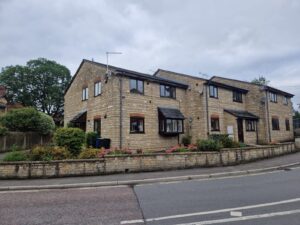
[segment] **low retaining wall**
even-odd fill
[[[49,135],[42,135],[38,133],[34,132],[10,132],[6,135],[0,137],[0,153],[9,151],[14,145],[19,147],[23,149],[29,149],[34,146],[37,145],[41,145],[49,143],[51,140],[51,136]]]
[[[300,150],[295,150],[295,143],[285,143],[272,146],[259,147],[255,148],[229,149],[225,149],[220,152],[195,152],[191,153],[161,154],[146,154],[126,156],[107,156],[101,159],[83,160],[69,160],[45,162],[18,162],[14,163],[10,162],[4,163],[0,163],[0,179],[17,178],[36,178],[59,177],[75,176],[100,175],[116,173],[133,172],[152,171],[178,169],[202,167],[224,166],[240,164],[241,163],[278,156],[295,152]]]

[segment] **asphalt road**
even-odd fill
[[[289,170],[251,176],[195,181],[191,181],[145,185],[130,187],[125,186],[119,187],[88,188],[84,189],[56,190],[32,191],[0,192],[0,225],[63,224],[106,224],[147,224],[174,225],[181,224],[188,225],[221,224],[264,225],[268,224],[277,225],[281,224],[300,225],[300,169]]]

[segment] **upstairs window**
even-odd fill
[[[96,82],[94,85],[94,96],[99,96],[102,92],[102,87],[101,82]]]
[[[142,117],[130,117],[130,133],[144,133],[144,118]]]
[[[252,131],[256,131],[256,121],[254,120],[246,120],[246,131],[249,131],[247,132]]]
[[[279,124],[279,120],[278,117],[272,117],[272,130],[280,130]]]
[[[130,92],[133,93],[144,94],[144,82],[141,80],[134,79],[130,79]]]
[[[209,88],[209,96],[212,98],[218,98],[218,88],[216,86],[210,85]]]
[[[220,131],[220,127],[219,118],[217,117],[211,117],[211,131]]]
[[[176,88],[171,86],[166,85],[162,85],[161,83],[160,88],[160,96],[163,97],[174,98],[175,100],[176,96]]]
[[[270,92],[269,95],[270,101],[276,103],[277,103],[277,94],[272,92]]]
[[[242,103],[243,101],[242,97],[242,93],[238,91],[233,91],[233,101],[236,102]]]
[[[284,96],[283,101],[283,103],[284,105],[288,105],[288,97]]]
[[[82,90],[82,101],[88,100],[88,87],[84,87]]]
[[[285,122],[286,127],[286,131],[290,131],[290,124],[289,119],[286,119]]]

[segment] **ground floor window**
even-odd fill
[[[179,119],[161,119],[160,122],[160,133],[167,133],[171,134],[178,133],[183,133],[183,120]]]
[[[96,132],[100,138],[101,134],[101,119],[94,119],[94,132]]]
[[[290,131],[290,126],[289,119],[286,119],[285,121],[286,127],[286,131]]]
[[[146,132],[144,130],[144,118],[140,117],[130,117],[130,133],[142,133]]]
[[[246,120],[246,131],[256,131],[256,121],[254,120]]]
[[[219,118],[217,117],[211,117],[211,131],[220,131],[220,127]]]
[[[279,124],[279,120],[278,117],[272,117],[272,130],[280,130]]]

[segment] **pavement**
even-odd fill
[[[51,189],[77,188],[84,187],[117,186],[115,185],[136,185],[140,184],[164,182],[178,181],[191,180],[206,179],[220,177],[241,176],[241,175],[261,173],[279,170],[284,170],[291,167],[296,167],[300,165],[300,152],[279,157],[267,159],[250,163],[233,166],[208,168],[202,168],[179,170],[154,172],[136,173],[120,174],[96,176],[62,178],[42,179],[11,180],[0,180],[0,191],[15,190]]]

